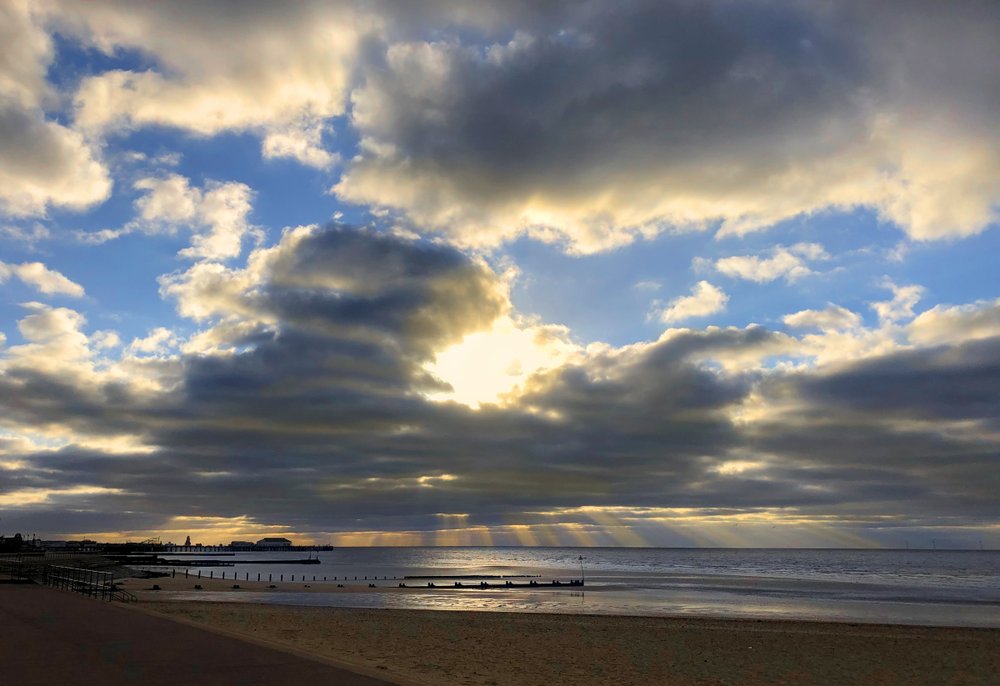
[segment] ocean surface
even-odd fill
[[[232,556],[207,555],[202,557],[236,562],[232,567],[201,568],[201,574],[255,580],[258,574],[284,587],[307,583],[315,589],[325,584],[335,591],[337,584],[396,588],[400,582],[424,589],[417,593],[273,593],[233,592],[176,594],[185,599],[356,607],[667,616],[792,619],[934,625],[1000,627],[1000,551],[907,550],[721,549],[440,547],[394,548],[345,548],[319,553],[320,565],[260,564],[259,560],[288,560],[306,557],[306,552],[238,553]],[[568,580],[586,578],[585,587],[525,588],[496,588],[505,582]],[[479,589],[479,580],[468,577],[485,577],[491,588]],[[476,588],[454,589],[455,580]],[[191,556],[164,554],[173,560]]]

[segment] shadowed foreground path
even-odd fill
[[[318,662],[68,592],[36,586],[0,584],[0,682],[5,686],[93,685],[112,686],[127,685],[162,686],[274,685],[301,684],[343,686],[387,686],[391,683]]]

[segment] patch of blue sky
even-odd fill
[[[584,343],[599,342],[620,345],[648,339],[664,327],[646,323],[651,300],[688,292],[691,282],[691,256],[702,253],[712,238],[709,232],[662,235],[653,241],[639,241],[612,251],[584,256],[567,255],[561,246],[522,238],[505,247],[502,252],[518,266],[520,274],[511,294],[513,303],[521,312],[539,317],[544,321],[568,326],[576,340]]]
[[[611,252],[587,256],[567,256],[559,247],[522,239],[503,250],[522,270],[511,297],[521,311],[539,316],[545,321],[566,324],[581,343],[600,341],[618,345],[655,338],[666,327],[655,314],[657,300],[661,306],[674,298],[686,296],[697,282],[704,279],[724,290],[730,298],[724,311],[672,325],[744,326],[755,323],[781,330],[783,316],[805,309],[821,309],[832,303],[857,312],[869,326],[878,322],[870,303],[892,298],[886,280],[901,286],[915,284],[927,289],[917,312],[942,303],[966,303],[996,297],[995,257],[1000,247],[1000,235],[993,229],[963,240],[913,244],[898,227],[880,220],[875,212],[864,208],[845,211],[831,210],[791,219],[761,231],[716,239],[712,231],[678,234],[667,232],[650,241],[639,241]],[[764,284],[719,273],[713,264],[724,257],[752,255],[767,259],[777,246],[789,247],[802,242],[822,245],[830,259],[805,260],[813,274],[789,281],[781,277]]]
[[[724,311],[672,325],[740,326],[756,323],[780,328],[782,316],[804,309],[818,309],[831,301],[870,317],[868,302],[887,299],[890,294],[881,284],[885,276],[907,282],[903,263],[893,261],[889,254],[905,236],[897,228],[879,221],[870,210],[824,212],[789,220],[762,231],[716,239],[713,231],[678,233],[665,232],[652,240],[639,241],[610,252],[586,256],[567,256],[559,247],[522,239],[503,250],[523,271],[511,295],[517,308],[548,321],[568,325],[580,342],[601,341],[617,345],[656,338],[666,326],[655,315],[654,300],[664,304],[675,298],[686,296],[698,281],[705,280],[725,290],[730,299]],[[725,257],[751,255],[768,258],[777,244],[788,247],[803,242],[821,244],[831,258],[805,262],[815,273],[790,283],[782,277],[767,283],[757,283],[719,273],[712,264]],[[695,262],[697,257],[704,262],[700,268]]]
[[[900,283],[912,283],[920,285],[926,289],[925,298],[920,309],[924,309],[924,305],[942,304],[955,305],[972,303],[979,300],[993,300],[999,296],[1000,274],[998,267],[998,257],[1000,250],[1000,226],[994,225],[978,235],[956,240],[913,244],[894,272]]]

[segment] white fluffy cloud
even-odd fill
[[[51,37],[39,26],[32,3],[16,0],[0,5],[0,41],[4,46],[0,60],[0,213],[15,216],[42,216],[50,205],[80,210],[105,199],[111,191],[111,180],[93,147],[77,132],[46,116],[45,108],[57,103],[57,96],[46,80],[46,70],[54,55]]]
[[[136,338],[128,345],[127,352],[133,355],[154,355],[159,354],[176,347],[179,342],[179,337],[171,330],[163,326],[154,328],[147,336],[140,338]]]
[[[0,96],[0,212],[15,216],[36,216],[44,214],[48,206],[54,205],[76,210],[82,210],[109,197],[112,184],[107,171],[80,134],[55,122],[47,120],[41,110],[21,108]]]
[[[919,314],[908,326],[909,340],[922,345],[934,345],[951,344],[1000,336],[1000,299],[967,305],[955,306],[938,305]]]
[[[783,322],[787,325],[794,328],[814,328],[823,331],[836,331],[858,328],[863,321],[859,315],[841,306],[830,303],[824,310],[803,310],[783,317]]]
[[[30,313],[18,322],[18,328],[26,343],[8,348],[6,365],[65,374],[72,369],[71,377],[78,377],[80,370],[85,369],[92,356],[87,335],[82,331],[87,319],[77,311],[67,308],[54,308],[41,303],[31,302],[23,305]]]
[[[41,29],[33,16],[32,4],[27,0],[10,0],[0,5],[0,42],[5,46],[0,55],[0,92],[13,101],[26,108],[40,107],[43,102],[54,97],[46,80],[46,67],[54,56],[54,48],[49,34]]]
[[[267,157],[288,156],[315,167],[327,167],[337,158],[324,149],[321,134],[325,120],[344,114],[353,61],[362,37],[379,22],[354,9],[354,2],[306,2],[290,6],[267,3],[183,2],[166,5],[113,2],[83,5],[72,3],[54,3],[50,23],[109,54],[122,48],[142,51],[157,64],[144,71],[113,70],[85,78],[76,94],[77,124],[93,132],[109,132],[119,127],[170,126],[210,136],[224,131],[255,131],[264,138],[263,151]]]
[[[728,295],[721,289],[703,280],[692,288],[691,295],[679,297],[669,302],[665,308],[658,315],[661,322],[672,323],[692,318],[708,316],[724,310],[729,299]]]
[[[303,124],[293,124],[284,128],[276,127],[267,132],[262,143],[262,154],[267,159],[284,158],[293,158],[306,165],[319,169],[326,169],[340,162],[340,154],[330,152],[323,147],[322,136],[325,130],[321,123],[314,121]]]
[[[48,295],[67,295],[73,297],[82,297],[85,293],[84,288],[71,280],[58,271],[50,269],[40,262],[35,262],[16,264],[10,264],[0,261],[0,284],[13,276],[42,293]]]
[[[244,239],[249,235],[260,235],[249,221],[254,193],[250,187],[242,183],[209,181],[200,189],[191,186],[188,178],[175,174],[165,176],[142,178],[133,184],[134,189],[145,192],[134,203],[136,218],[120,229],[107,229],[95,232],[78,232],[79,240],[96,245],[136,231],[150,234],[173,233],[184,228],[192,232],[192,245],[180,251],[180,255],[195,259],[226,259],[238,256],[241,252]]]
[[[869,305],[877,314],[880,320],[884,322],[895,322],[902,319],[912,318],[914,314],[913,309],[923,296],[925,290],[922,286],[916,285],[899,286],[889,280],[885,280],[882,285],[892,291],[893,296],[890,300],[873,302]]]
[[[829,257],[821,245],[813,243],[800,243],[790,247],[775,246],[768,257],[753,256],[734,256],[716,260],[715,268],[725,275],[761,283],[773,281],[779,278],[783,278],[790,283],[814,273],[807,264],[807,260],[821,260]]]

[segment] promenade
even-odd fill
[[[0,584],[0,681],[5,686],[93,686],[123,686],[130,685],[157,686],[201,686],[225,684],[235,686],[272,686],[307,683],[334,686],[391,686],[391,682],[359,674],[327,664],[158,617],[107,602],[39,586]]]

